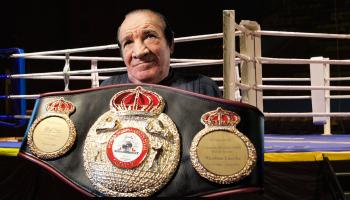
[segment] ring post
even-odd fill
[[[94,88],[99,87],[99,73],[97,72],[92,72],[91,75],[91,87]],[[96,70],[98,69],[97,64],[97,60],[91,60],[91,70]]]
[[[26,115],[27,103],[25,99],[10,99],[9,97],[11,93],[17,93],[20,95],[24,95],[26,92],[26,80],[22,79],[16,80],[12,80],[9,75],[5,74],[1,75],[1,79],[4,79],[4,87],[2,91],[5,93],[0,95],[1,105],[1,110],[5,110],[5,113],[11,113],[15,115],[8,115],[10,114],[2,115],[0,122],[0,126],[18,128],[16,127],[21,127],[27,124],[27,120],[23,118],[15,118],[14,116]],[[20,55],[24,54],[24,50],[19,48],[9,48],[5,49],[0,49],[0,58],[1,62],[0,66],[5,68],[3,70],[7,73],[14,73],[25,74],[26,71],[25,66],[25,59],[21,57],[15,59],[11,59],[11,55],[16,54]]]
[[[68,52],[65,56],[65,65],[63,69],[64,80],[64,84],[65,86],[64,91],[69,91],[69,80],[70,74],[69,76],[70,68],[70,62],[69,55]]]
[[[319,86],[328,87],[330,86],[329,81],[329,64],[315,63],[311,63],[310,66],[310,70],[311,86]],[[315,113],[330,113],[330,91],[328,90],[311,90],[312,112]],[[316,125],[323,125],[324,129],[324,135],[330,135],[331,133],[331,128],[330,117],[328,116],[323,116],[319,117],[313,117],[313,123]],[[328,60],[328,58],[318,57],[312,57],[311,60]]]
[[[328,64],[324,64],[324,76],[325,80],[324,83],[326,87],[329,87],[330,85],[330,65]],[[325,125],[324,126],[324,135],[331,135],[331,119],[332,118],[328,117]],[[326,112],[329,113],[331,112],[330,105],[330,90],[325,90],[325,92],[326,100],[325,98],[326,104]],[[328,58],[327,59],[328,61]]]
[[[255,58],[261,57],[261,38],[259,34],[255,36],[249,33],[260,30],[260,25],[254,21],[242,20],[239,26],[245,26],[243,27],[249,31],[243,33],[240,37],[240,53],[250,58],[250,60],[244,60],[241,65],[241,80],[242,84],[248,85],[252,88],[254,88],[258,85],[262,85],[262,68],[261,63],[257,62]],[[256,107],[263,112],[263,94],[261,90],[250,89],[248,90],[242,90],[242,101]]]
[[[223,61],[224,59],[223,66],[223,84],[224,88],[223,93],[224,98],[232,100],[238,100],[235,96],[236,92],[238,89],[235,85],[237,81],[236,76],[237,73],[235,65],[235,14],[234,10],[224,10],[223,13]]]

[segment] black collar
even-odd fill
[[[170,66],[168,76],[166,77],[158,83],[157,84],[166,86],[170,86],[173,81],[174,77],[174,71]],[[128,79],[128,83],[132,83],[129,78]]]

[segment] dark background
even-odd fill
[[[39,1],[0,1],[0,48],[22,48],[26,52],[44,51],[115,44],[117,27],[122,21],[125,14],[132,9],[141,8],[150,8],[162,13],[167,17],[175,32],[175,37],[198,35],[222,32],[222,10],[235,10],[237,24],[242,20],[257,21],[263,30],[334,33],[350,34],[350,0],[259,0],[242,1],[232,0],[200,1],[151,1],[141,0],[135,1],[89,0]],[[350,40],[319,39],[284,37],[262,37],[262,56],[280,58],[309,58],[313,56],[323,56],[332,59],[350,59]],[[174,58],[210,58],[217,59],[222,58],[222,40],[217,40],[176,44]],[[322,126],[313,126],[311,118],[272,118],[266,120],[266,133],[322,133]],[[263,65],[263,77],[309,77],[308,66],[278,65]],[[311,112],[311,103],[307,101],[285,101],[265,101],[265,112],[293,112],[300,111]],[[27,94],[33,94],[63,90],[63,81],[48,81],[44,84],[40,81],[27,80]],[[63,61],[40,61],[26,60],[26,73],[35,72],[61,71],[64,64]],[[191,68],[186,70],[199,72],[209,76],[222,76],[222,66],[212,66],[211,67]],[[332,119],[333,133],[349,133],[348,122],[346,118]],[[332,101],[332,111],[350,112],[350,103],[346,100]],[[331,76],[350,76],[350,71],[347,66],[332,66]],[[102,53],[98,52],[83,54],[94,56],[119,56],[118,50],[110,50]],[[71,81],[71,89],[89,88],[91,83],[82,81]],[[71,62],[71,70],[84,69],[89,69],[90,63],[86,62]],[[1,114],[12,113],[12,109],[5,105],[4,100],[1,100]],[[123,63],[108,63],[99,63],[100,68],[118,66],[123,66]],[[0,136],[4,135],[13,134],[13,129],[0,127]],[[263,95],[288,95],[287,93],[278,91],[266,91]],[[0,67],[1,74],[6,73],[3,60]],[[23,134],[24,127],[15,130],[15,134]],[[332,85],[349,85],[349,81],[341,83],[332,83]],[[1,88],[12,83],[1,81]],[[310,92],[291,92],[295,94],[306,95]],[[28,109],[32,109],[33,101],[28,101]],[[348,94],[345,92],[332,92],[332,94]],[[2,89],[1,94],[7,93]]]

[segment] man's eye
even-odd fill
[[[153,34],[149,34],[151,33],[145,35],[147,36],[144,37],[149,38],[155,38],[157,37]]]
[[[128,40],[123,43],[123,47],[124,47],[132,43],[132,41],[130,40]]]

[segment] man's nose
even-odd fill
[[[139,41],[135,42],[135,43],[132,56],[134,57],[132,58],[141,58],[145,56],[149,53],[149,49],[147,47],[144,43],[143,41]]]

